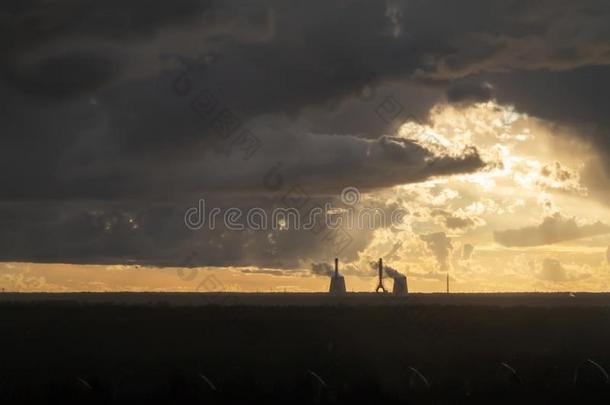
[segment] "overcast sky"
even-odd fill
[[[327,1],[217,1],[181,0],[3,1],[0,7],[0,140],[0,262],[0,288],[28,290],[196,289],[198,273],[176,273],[175,267],[195,267],[225,279],[226,288],[240,290],[272,289],[325,290],[327,281],[316,269],[340,256],[349,289],[369,289],[372,261],[379,257],[410,278],[410,287],[424,291],[441,290],[447,273],[463,291],[552,290],[608,290],[610,270],[610,110],[610,3],[602,0]],[[292,229],[259,230],[187,229],[183,214],[204,198],[208,207],[271,210],[278,207],[310,208],[328,203],[345,208],[340,194],[348,187],[360,191],[354,209],[404,210],[401,226],[382,225],[366,230],[345,230],[341,235]]]

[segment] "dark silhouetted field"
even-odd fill
[[[404,299],[360,294],[337,299],[318,294],[277,295],[117,294],[22,295],[4,294],[0,295],[0,348],[0,402],[6,404],[33,403],[70,404],[331,403],[465,403],[610,403],[610,390],[603,368],[610,365],[610,300],[607,295],[585,294],[413,295]]]

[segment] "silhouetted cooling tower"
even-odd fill
[[[329,293],[335,295],[341,295],[346,293],[346,289],[345,280],[343,276],[339,275],[338,266],[338,258],[335,258],[335,270],[334,274],[331,278],[330,288],[329,289]]]
[[[395,295],[406,295],[408,292],[407,278],[403,275],[398,275],[393,278],[394,281],[392,293]]]

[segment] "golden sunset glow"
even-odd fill
[[[408,276],[410,291],[428,292],[441,291],[445,288],[445,270],[449,273],[453,291],[607,291],[610,267],[605,256],[610,239],[607,230],[566,236],[544,243],[521,246],[500,243],[493,233],[539,226],[546,219],[577,228],[610,223],[610,209],[597,199],[590,198],[588,187],[581,177],[585,165],[597,158],[594,149],[570,129],[522,114],[513,108],[490,101],[468,106],[437,105],[431,109],[428,123],[404,122],[396,136],[414,141],[439,155],[459,155],[466,148],[476,145],[487,167],[475,173],[432,178],[426,181],[376,190],[363,194],[360,207],[396,204],[408,213],[400,227],[376,229],[369,244],[358,252],[358,259],[341,264],[350,291],[371,291],[376,281],[368,263],[383,256],[387,263]],[[1,264],[0,286],[9,291],[242,291],[246,292],[325,291],[328,287],[328,278],[310,274],[311,262],[303,260],[298,268],[284,269],[249,267],[209,267],[193,269],[162,268],[128,265],[119,266],[16,263]],[[440,246],[424,241],[419,235],[445,233]],[[464,250],[466,245],[472,245],[473,251],[465,257]],[[330,264],[334,257],[330,251],[326,261]],[[207,287],[203,281],[210,277],[213,282]]]

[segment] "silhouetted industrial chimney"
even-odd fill
[[[381,257],[379,260],[378,269],[379,283],[376,289],[376,292],[379,292],[380,290],[385,293],[387,292],[384,286],[383,285],[383,262]]]
[[[339,275],[338,266],[338,258],[335,258],[335,269],[334,274],[331,278],[330,288],[329,289],[329,293],[335,295],[341,295],[346,293],[346,289],[345,280],[343,276]]]

